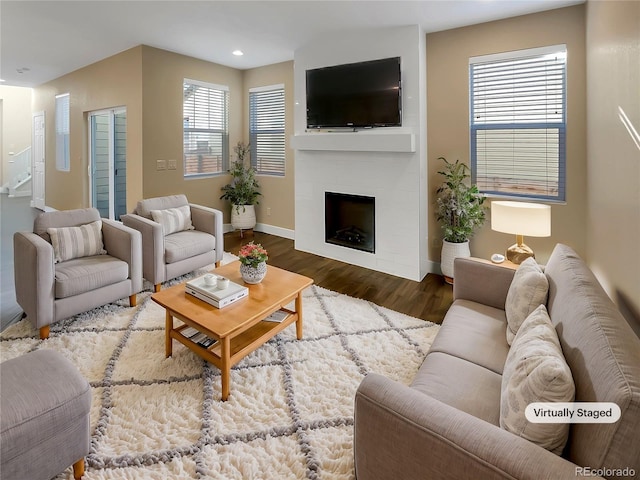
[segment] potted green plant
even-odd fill
[[[469,240],[478,228],[483,225],[485,218],[484,196],[480,193],[476,185],[471,185],[468,165],[457,160],[453,163],[448,161],[443,157],[439,157],[444,163],[444,170],[437,172],[444,177],[444,181],[438,189],[436,216],[441,225],[444,235],[441,260],[441,270],[447,281],[452,282],[453,278],[453,260],[458,257],[470,256]]]
[[[260,186],[255,176],[255,170],[248,164],[250,153],[250,145],[239,141],[234,148],[237,159],[232,163],[229,173],[232,178],[230,183],[222,187],[223,194],[220,198],[228,201],[232,204],[231,213],[231,224],[236,229],[251,229],[255,227],[256,222],[255,209],[254,205],[259,203],[258,200]]]

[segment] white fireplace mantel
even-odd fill
[[[383,152],[412,153],[416,152],[415,137],[414,133],[382,133],[366,131],[346,132],[309,132],[292,136],[290,142],[291,147],[296,150],[319,151],[342,151],[365,152]]]

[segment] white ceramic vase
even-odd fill
[[[240,264],[240,272],[243,279],[245,283],[250,284],[257,284],[261,282],[265,276],[267,272],[267,266],[266,262],[261,262],[255,267],[250,265]]]
[[[232,205],[231,214],[231,224],[235,230],[243,230],[252,229],[256,226],[255,205]]]
[[[448,283],[452,283],[454,276],[454,259],[460,257],[470,257],[469,241],[458,243],[449,242],[443,239],[443,245],[441,255],[441,271]]]

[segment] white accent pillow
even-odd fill
[[[569,423],[530,423],[525,416],[525,408],[532,402],[573,402],[575,397],[575,387],[571,372],[563,355],[556,331],[550,320],[545,306],[541,305],[529,315],[520,328],[508,353],[503,372],[501,390],[500,427],[528,440],[556,454],[561,455],[568,438]]]
[[[104,247],[102,235],[102,224],[101,219],[87,224],[75,227],[47,228],[47,233],[49,234],[54,251],[54,263],[62,262],[67,260],[89,256],[106,254]]]
[[[532,311],[542,304],[546,304],[549,286],[547,278],[542,269],[537,263],[534,258],[530,257],[521,263],[515,274],[507,294],[505,305],[505,310],[507,321],[507,325],[506,336],[508,344],[511,345],[520,326]]]
[[[165,236],[176,232],[187,230],[193,230],[194,228],[191,221],[191,214],[189,205],[185,205],[180,207],[158,210],[151,210],[151,215],[154,221],[162,225],[164,234]]]

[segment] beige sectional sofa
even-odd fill
[[[433,344],[412,384],[407,386],[376,374],[370,374],[363,380],[356,393],[354,442],[356,475],[359,480],[399,478],[404,479],[552,479],[599,475],[609,478],[640,478],[640,340],[628,325],[585,264],[568,246],[557,245],[544,270],[549,286],[547,309],[574,381],[576,402],[613,402],[621,408],[621,418],[615,423],[570,424],[567,444],[561,457],[500,427],[502,373],[510,348],[506,340],[505,302],[514,274],[514,270],[469,259],[455,259],[454,301]]]

